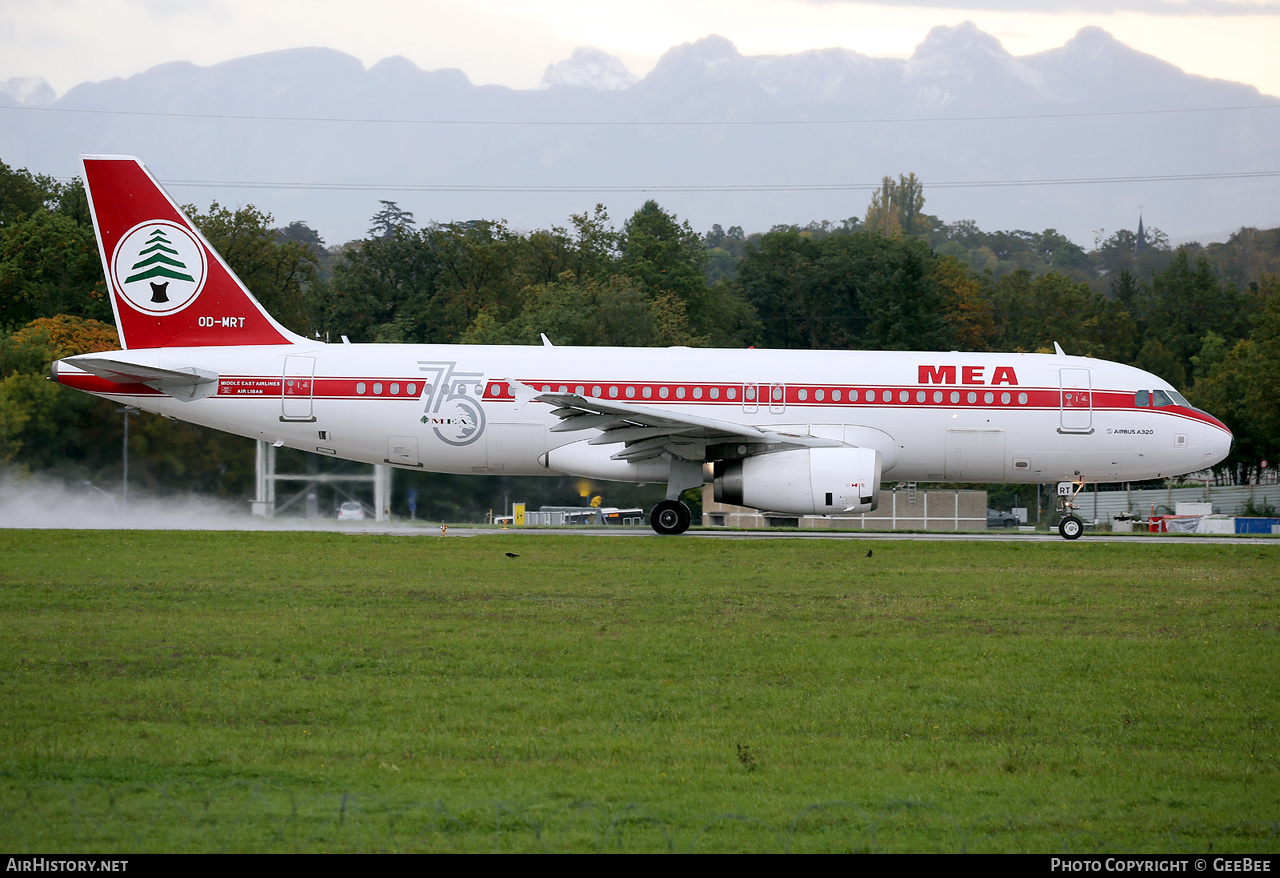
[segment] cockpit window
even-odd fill
[[[1200,411],[1183,396],[1175,390],[1138,390],[1135,395],[1135,406],[1140,407],[1163,407],[1176,405],[1185,408]]]

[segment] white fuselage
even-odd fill
[[[594,432],[553,432],[559,420],[550,406],[520,391],[563,392],[764,428],[780,434],[819,437],[880,451],[886,480],[967,482],[1138,481],[1201,470],[1225,458],[1232,434],[1215,418],[1185,405],[1151,405],[1138,391],[1173,391],[1167,383],[1141,370],[1111,362],[1061,355],[420,345],[316,344],[138,349],[99,355],[144,366],[201,369],[218,375],[216,391],[188,403],[143,385],[115,385],[61,363],[58,381],[150,411],[256,439],[341,458],[450,473],[565,474],[626,481],[662,481],[666,460],[635,464],[611,459],[620,446],[586,446]]]

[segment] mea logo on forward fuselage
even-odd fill
[[[189,230],[175,223],[159,220],[152,220],[137,225],[124,235],[117,245],[111,261],[112,284],[129,305],[141,312],[160,315],[176,313],[191,304],[203,289],[207,276],[207,262],[203,246]]]
[[[957,367],[953,365],[938,366],[918,365],[918,384],[957,384]],[[987,366],[970,366],[959,367],[960,384],[988,384],[985,378]],[[1013,368],[1006,366],[996,366],[992,371],[990,385],[1019,385]]]

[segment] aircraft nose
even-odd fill
[[[1230,452],[1233,439],[1232,433],[1224,427],[1207,426],[1205,438],[1205,460],[1204,465],[1207,467],[1215,465],[1227,457]]]

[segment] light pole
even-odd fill
[[[123,442],[122,453],[123,465],[122,488],[122,506],[128,506],[128,462],[129,440],[129,421],[130,415],[139,413],[139,409],[132,406],[126,406],[117,410],[123,415]]]

